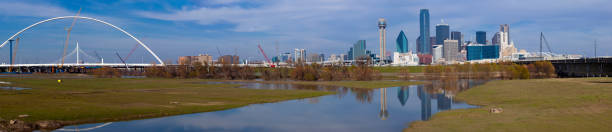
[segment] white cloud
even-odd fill
[[[0,4],[2,6],[0,9],[0,14],[7,16],[28,16],[47,17],[51,17],[75,14],[62,8],[56,6],[48,5],[37,4],[23,3],[17,2],[1,1]]]

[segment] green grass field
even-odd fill
[[[599,131],[612,131],[612,78],[577,78],[575,79],[545,79],[523,80],[511,80],[493,81],[458,94],[456,99],[465,101],[468,103],[482,106],[481,108],[471,109],[460,109],[441,112],[434,115],[431,120],[412,123],[405,131],[482,131],[582,131],[586,132]],[[503,112],[498,114],[489,113],[491,107],[499,107],[503,108]]]
[[[10,90],[0,90],[0,118],[7,119],[18,119],[30,122],[41,120],[60,120],[67,124],[93,122],[124,120],[153,117],[220,110],[238,107],[256,103],[264,103],[326,95],[333,93],[328,92],[297,90],[263,90],[232,88],[237,85],[211,84],[197,84],[205,80],[186,79],[182,80],[174,79],[112,79],[108,78],[88,79],[64,79],[62,85],[58,84],[56,79],[34,79],[12,78],[1,78],[0,81],[13,82],[12,86],[24,87],[33,89],[20,91]],[[18,118],[23,113],[31,116],[24,118]]]

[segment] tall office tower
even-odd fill
[[[421,49],[423,48],[420,46],[423,46],[421,36],[420,36],[418,37],[417,37],[415,45],[416,45],[416,49],[415,53],[420,54],[422,54],[420,50]]]
[[[477,31],[476,34],[476,40],[477,44],[487,44],[486,41],[486,32],[484,31]]]
[[[306,62],[306,53],[305,49],[296,49],[298,48],[294,49],[294,62]]]
[[[436,37],[434,36],[435,37],[430,37],[430,41],[428,42],[430,42],[429,46],[432,47],[437,44],[435,44],[436,40]]]
[[[462,40],[462,36],[461,32],[457,31],[452,31],[451,34],[451,40],[457,40],[458,42],[458,47],[457,45],[458,51],[460,51],[462,50],[463,41]]]
[[[510,40],[509,29],[509,25],[507,24],[504,24],[500,25],[500,31],[498,32],[499,36],[497,41],[499,42],[500,48],[500,53],[499,55],[502,59],[507,60],[511,58],[512,54],[517,52],[517,50],[514,46],[514,43]]]
[[[400,32],[396,40],[396,51],[400,53],[407,53],[408,51],[408,41],[403,31],[400,31]]]
[[[450,35],[449,35],[450,33],[449,28],[450,28],[448,24],[444,24],[442,20],[442,24],[437,24],[436,27],[436,40],[435,44],[438,45],[444,44],[444,40],[448,39]]]
[[[431,55],[431,48],[432,48],[430,44],[431,43],[429,37],[430,39],[430,32],[429,27],[430,29],[429,22],[429,10],[427,9],[421,9],[420,12],[420,38],[421,42],[419,47],[420,48],[416,50],[421,54],[426,54]]]
[[[509,33],[510,33],[509,25],[507,24],[501,24],[500,27],[500,32],[504,32],[508,35],[504,36],[507,37],[503,39],[507,40],[511,40],[510,37]]]
[[[457,51],[458,45],[458,40],[444,40],[443,53],[443,57],[446,61],[447,62],[457,61],[458,55],[458,49]]]
[[[380,53],[380,61],[383,63],[386,58],[386,50],[385,52],[386,44],[386,28],[387,24],[385,19],[383,18],[379,18],[378,22],[379,34]]]
[[[358,42],[354,44],[353,48],[353,52],[352,54],[353,58],[352,59],[354,60],[365,59],[369,56],[366,53],[366,41],[364,40],[358,40],[360,41],[356,41]]]
[[[500,41],[501,37],[500,39],[501,35],[500,32],[498,32],[494,34],[492,38],[492,45],[499,45],[501,42],[500,43],[501,39]]]
[[[345,60],[353,60],[354,56],[353,58],[353,47],[350,47],[350,48],[347,54],[347,59]]]

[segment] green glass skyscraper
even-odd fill
[[[402,53],[407,53],[408,51],[408,41],[403,31],[400,31],[400,32],[396,40],[396,48],[397,52]]]
[[[427,54],[431,55],[431,50],[432,46],[430,44],[430,29],[429,10],[427,9],[421,9],[420,12],[420,41],[421,41],[417,47],[417,51],[421,54]]]

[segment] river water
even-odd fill
[[[430,84],[374,89],[359,89],[311,85],[272,84],[237,82],[203,82],[208,84],[213,83],[223,83],[244,84],[238,88],[273,89],[304,89],[330,91],[334,91],[338,94],[304,99],[262,104],[254,104],[243,107],[220,111],[171,116],[158,118],[128,121],[67,126],[56,131],[88,130],[93,131],[201,131],[323,131],[401,131],[414,121],[423,120],[429,120],[433,114],[442,111],[453,109],[473,108],[478,107],[453,100],[454,95],[469,88],[487,82],[482,80],[453,80],[451,81],[434,81]]]

